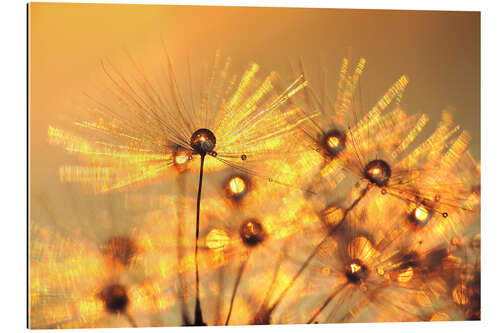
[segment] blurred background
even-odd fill
[[[58,185],[57,167],[69,157],[58,148],[47,145],[47,128],[49,124],[57,124],[62,115],[72,114],[78,107],[78,97],[85,93],[93,77],[102,72],[100,60],[115,61],[128,51],[141,62],[159,62],[159,47],[164,40],[173,59],[182,59],[188,56],[199,61],[212,56],[218,48],[224,56],[231,56],[236,66],[243,70],[248,62],[255,61],[267,71],[276,70],[286,81],[290,72],[290,63],[296,63],[301,56],[308,70],[317,71],[320,64],[328,70],[332,85],[336,83],[342,58],[348,56],[355,62],[361,57],[367,58],[367,67],[362,77],[362,108],[369,109],[403,73],[411,79],[401,105],[409,113],[424,112],[430,115],[429,131],[439,121],[441,111],[446,108],[453,110],[456,122],[472,134],[470,149],[478,160],[480,155],[480,12],[470,12],[320,9],[180,6],[33,3],[29,5],[29,36],[31,189],[37,191]]]

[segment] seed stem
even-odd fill
[[[231,298],[229,311],[225,322],[226,327],[229,323],[231,316],[235,298],[240,282],[246,266],[247,261],[248,263],[248,258],[242,262],[238,271],[237,277],[234,285]]]
[[[194,324],[196,326],[206,326],[206,323],[203,322],[203,318],[202,313],[200,301],[199,282],[199,276],[198,253],[199,227],[200,206],[201,200],[202,187],[203,173],[204,161],[206,154],[202,153],[204,154],[200,154],[201,159],[200,170],[198,191],[197,200],[196,230],[195,256],[196,284],[196,299],[195,310],[194,319],[195,317]]]
[[[337,287],[332,293],[326,300],[323,304],[314,314],[308,321],[307,324],[311,324],[322,312],[330,303],[337,295],[347,284],[348,283],[344,283]]]

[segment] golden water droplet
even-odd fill
[[[215,136],[212,131],[207,129],[203,128],[195,131],[192,135],[190,141],[190,145],[198,154],[203,155],[208,154],[206,153],[212,152],[216,144],[216,140]]]
[[[323,151],[324,154],[330,158],[334,158],[338,156],[345,148],[346,144],[346,136],[344,132],[334,129],[328,132],[321,137],[319,144],[318,151]]]
[[[228,183],[229,188],[232,194],[240,194],[244,192],[246,188],[246,181],[241,178],[237,176],[235,176],[230,179]]]
[[[126,290],[124,286],[117,284],[113,284],[103,289],[98,296],[104,303],[106,310],[110,313],[124,313],[127,307],[129,302],[129,298]]]
[[[429,216],[429,212],[425,207],[421,206],[416,209],[415,210],[414,215],[416,219],[422,222],[424,222]]]
[[[240,229],[240,236],[243,242],[247,246],[252,247],[257,245],[261,243],[265,240],[267,235],[261,223],[255,220],[251,219],[244,222],[243,223]]]
[[[372,183],[380,187],[386,186],[391,176],[391,169],[388,163],[382,160],[374,160],[368,163],[367,163],[364,169],[364,177]]]

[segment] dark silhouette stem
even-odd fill
[[[234,302],[235,298],[241,279],[242,276],[246,266],[247,261],[248,263],[248,257],[247,259],[243,261],[238,271],[237,277],[234,285],[232,294],[231,298],[229,311],[225,322],[225,326],[227,326],[229,322],[232,312]]]
[[[201,160],[198,191],[197,200],[196,230],[195,256],[196,286],[196,298],[194,322],[194,326],[207,326],[203,321],[202,310],[201,310],[199,286],[200,285],[199,280],[198,250],[199,232],[199,224],[200,208],[202,188],[203,173],[204,161],[206,154],[200,154]]]
[[[308,321],[307,324],[311,324],[322,312],[328,305],[337,295],[346,285],[346,283],[345,283],[341,285],[336,289],[332,292],[332,293],[323,304]]]

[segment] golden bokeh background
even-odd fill
[[[473,136],[468,148],[477,160],[480,155],[480,12],[468,12],[323,9],[182,6],[31,3],[28,8],[29,22],[29,86],[30,180],[31,202],[56,197],[54,215],[64,226],[53,235],[34,223],[30,226],[40,227],[40,240],[46,237],[50,250],[54,235],[66,236],[65,222],[69,229],[78,226],[78,230],[68,230],[72,236],[84,234],[85,228],[70,217],[89,217],[109,200],[122,199],[119,194],[95,196],[85,194],[80,188],[60,184],[59,167],[79,160],[59,147],[48,145],[48,125],[59,125],[86,108],[81,98],[95,89],[95,82],[103,79],[102,60],[126,72],[125,58],[128,51],[141,64],[155,66],[162,61],[161,44],[165,42],[179,81],[186,80],[187,73],[184,66],[174,67],[188,57],[198,63],[207,63],[219,49],[222,56],[232,56],[232,68],[241,74],[253,60],[262,67],[264,74],[275,70],[288,86],[293,80],[292,67],[296,68],[300,58],[312,77],[326,68],[330,87],[336,87],[340,66],[345,56],[355,65],[360,58],[366,58],[367,64],[359,84],[360,94],[357,101],[364,112],[371,108],[399,78],[410,78],[400,107],[409,114],[426,113],[431,120],[420,136],[426,138],[440,121],[443,108],[450,110],[455,122]],[[125,208],[142,212],[148,208],[143,202],[132,195],[111,210],[121,225],[108,228],[89,218],[100,237],[108,237],[100,228],[112,234],[123,226],[130,234],[135,233],[132,215]],[[159,233],[157,220],[170,221],[174,226],[181,218],[173,216],[174,210],[165,209],[165,216],[148,216],[147,237],[158,236],[163,244],[163,235],[170,235],[172,226],[163,225],[168,231]],[[213,212],[221,208],[220,215],[229,209],[213,198],[207,198],[206,211]],[[88,245],[68,242],[68,247],[87,257]],[[174,187],[173,183],[161,183],[161,193]],[[228,184],[234,192],[245,190],[241,184]],[[179,203],[173,196],[165,207],[173,207]],[[197,83],[204,73],[196,71],[193,81]],[[82,209],[75,212],[69,202],[76,202]],[[187,183],[187,193],[194,193],[195,185]],[[425,212],[417,211],[420,220],[426,220]],[[216,248],[221,234],[215,233],[214,243]],[[114,221],[107,215],[96,221]],[[96,262],[92,266],[98,273],[100,263]],[[52,269],[40,264],[41,272]],[[172,303],[177,295],[167,295]],[[48,222],[53,217],[49,211]],[[276,213],[281,220],[284,215]],[[455,175],[448,173],[451,180]]]

